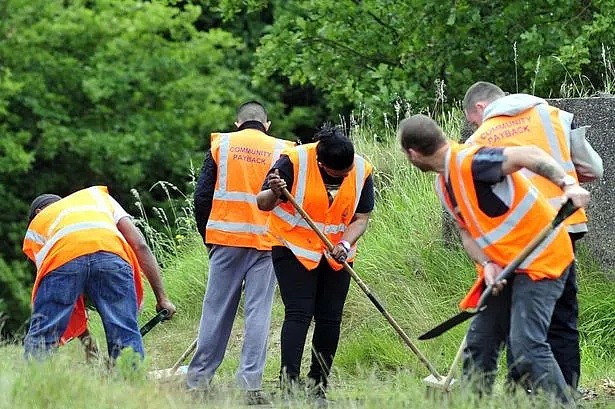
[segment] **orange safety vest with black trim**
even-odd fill
[[[482,212],[479,205],[472,175],[472,162],[475,154],[483,146],[473,146],[453,145],[448,153],[444,175],[439,175],[436,182],[437,191],[444,206],[470,235],[476,243],[489,258],[501,266],[509,265],[532,239],[538,235],[555,216],[556,212],[548,202],[536,189],[525,176],[518,172],[505,176],[503,182],[512,194],[509,210],[500,216],[490,217]],[[557,279],[574,259],[571,241],[565,229],[558,227],[520,264],[516,272],[527,274],[532,280]],[[483,269],[479,268],[479,276],[470,291],[460,303],[460,307],[464,309],[476,307],[479,298],[483,289]],[[449,182],[458,207],[454,208],[445,186],[445,180]]]
[[[486,118],[482,124],[467,141],[489,146],[521,146],[534,145],[540,147],[558,162],[568,174],[578,181],[578,177],[570,154],[570,132],[573,114],[561,110],[545,103],[529,106],[527,110],[514,115],[508,115],[504,112],[498,112],[498,115]],[[556,210],[561,206],[562,190],[549,180],[526,169],[520,170],[549,201]],[[574,214],[567,218],[565,222],[570,232],[587,232],[587,217],[584,209],[578,209]]]
[[[372,171],[372,165],[360,156],[355,154],[353,169],[344,179],[330,206],[326,189],[318,165],[316,154],[317,142],[298,146],[285,152],[293,165],[294,176],[291,194],[297,203],[312,219],[320,231],[334,244],[342,240],[344,232],[354,216],[365,181]],[[291,202],[283,202],[274,208],[269,214],[269,226],[272,233],[283,245],[289,248],[307,270],[313,270],[318,266],[324,253],[330,266],[335,270],[341,270],[344,266],[329,256],[326,246],[293,206]],[[356,243],[351,246],[347,261],[351,262],[356,254]]]
[[[106,186],[94,186],[74,193],[46,207],[34,217],[28,227],[23,244],[23,252],[36,264],[37,274],[33,288],[31,301],[34,302],[39,284],[45,276],[65,264],[81,256],[101,251],[110,252],[118,255],[133,267],[134,277],[138,307],[140,308],[143,297],[143,292],[139,265],[135,254],[118,229],[113,217],[113,208]],[[87,327],[87,316],[82,295],[76,303],[68,325],[60,340],[62,344],[83,333]]]
[[[246,247],[261,250],[270,250],[274,242],[267,228],[267,213],[258,209],[256,197],[269,170],[278,159],[282,150],[294,146],[294,142],[274,138],[256,129],[246,129],[237,132],[229,133],[215,133],[211,135],[211,155],[217,166],[217,178],[213,198],[212,209],[206,225],[206,243],[237,247]]]

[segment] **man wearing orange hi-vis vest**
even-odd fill
[[[205,158],[195,191],[194,203],[197,226],[208,249],[209,261],[209,271],[203,305],[196,351],[188,367],[187,385],[190,390],[206,390],[223,359],[243,289],[245,329],[242,351],[236,378],[239,387],[245,391],[247,404],[265,404],[269,402],[262,392],[262,378],[265,362],[275,282],[271,256],[272,238],[267,227],[267,214],[257,208],[256,196],[269,169],[284,149],[294,146],[293,142],[277,139],[266,134],[270,124],[264,107],[256,101],[251,101],[239,106],[236,123],[237,131],[228,133],[212,133],[211,138],[211,147]]]
[[[562,166],[573,181],[590,182],[601,178],[603,173],[602,160],[585,138],[588,127],[576,127],[573,114],[549,105],[545,100],[531,95],[523,94],[506,94],[501,88],[492,83],[480,81],[472,85],[466,92],[463,103],[466,119],[478,128],[465,143],[492,146],[515,146],[534,145],[544,150]],[[573,261],[562,295],[556,305],[549,328],[548,342],[568,384],[576,390],[580,375],[580,357],[579,334],[577,326],[578,312],[576,269]],[[548,180],[526,169],[521,170],[555,208],[560,206],[561,190]],[[576,241],[583,237],[588,230],[586,213],[580,209],[565,221],[574,249]],[[514,382],[520,378],[512,366],[508,375]],[[509,363],[515,362],[512,354],[508,354]]]
[[[425,115],[415,115],[402,121],[398,129],[401,146],[410,162],[419,169],[438,173],[436,186],[441,202],[454,218],[460,231],[463,245],[471,259],[477,264],[479,275],[475,284],[460,305],[463,309],[476,307],[479,297],[486,285],[493,285],[497,297],[490,297],[487,308],[475,316],[467,333],[464,354],[464,378],[470,380],[480,393],[490,393],[494,382],[499,354],[507,338],[515,360],[515,366],[521,376],[528,381],[533,393],[542,390],[557,396],[563,403],[573,403],[572,398],[560,369],[547,342],[547,331],[556,302],[561,295],[574,257],[571,241],[565,229],[557,228],[532,252],[528,255],[516,270],[511,279],[495,283],[496,278],[555,217],[556,211],[519,170],[525,168],[546,178],[560,188],[560,204],[570,198],[576,207],[586,207],[590,194],[567,175],[565,169],[543,150],[534,146],[505,147],[487,147],[479,145],[460,145],[448,140],[437,123]]]
[[[74,337],[82,335],[87,329],[87,316],[83,299],[83,293],[91,300],[101,317],[105,332],[109,356],[114,359],[123,348],[129,347],[143,356],[143,345],[137,322],[137,315],[143,296],[141,269],[149,281],[157,301],[156,310],[168,309],[170,318],[175,312],[175,307],[168,299],[164,289],[158,264],[141,233],[125,210],[109,195],[106,186],[94,186],[76,192],[63,198],[52,194],[43,194],[34,199],[30,207],[28,229],[24,239],[23,252],[36,264],[37,274],[32,293],[33,309],[29,329],[24,342],[26,357],[43,357],[60,344]]]
[[[274,267],[285,309],[285,316],[281,334],[281,359],[280,380],[283,389],[292,391],[299,382],[301,361],[308,329],[313,317],[315,323],[312,341],[312,355],[308,381],[313,397],[319,405],[325,406],[327,381],[338,345],[343,308],[349,288],[350,276],[341,263],[345,261],[351,264],[355,257],[357,241],[366,230],[370,214],[374,206],[374,196],[371,164],[355,153],[353,144],[339,127],[325,126],[316,135],[317,142],[298,146],[285,152],[271,170],[257,198],[259,208],[270,211],[269,224],[272,233],[279,242],[271,249]],[[335,247],[329,252],[317,234],[303,218],[291,202],[281,196],[283,187],[287,187],[298,203]]]

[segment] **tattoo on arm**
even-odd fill
[[[555,183],[562,177],[559,169],[552,164],[543,161],[539,161],[536,165],[533,171],[539,175],[544,177]]]

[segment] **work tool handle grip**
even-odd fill
[[[141,336],[143,336],[149,332],[152,328],[169,316],[169,310],[165,308],[162,308],[156,315],[140,328],[140,332]]]

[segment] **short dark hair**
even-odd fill
[[[398,127],[398,135],[401,145],[404,150],[412,149],[424,155],[428,156],[433,154],[448,142],[442,130],[433,119],[425,115],[417,114],[401,121]]]
[[[267,112],[264,106],[259,102],[254,100],[250,100],[240,105],[237,111],[237,122],[241,124],[248,121],[257,121],[265,125],[268,121],[268,117]]]
[[[28,222],[29,224],[36,215],[36,210],[43,209],[49,205],[58,201],[62,199],[60,196],[53,194],[43,194],[36,197],[32,202],[29,209],[28,214]]]
[[[463,108],[466,112],[470,109],[473,110],[476,103],[483,101],[490,103],[506,95],[506,93],[498,86],[492,83],[483,81],[479,81],[470,86],[466,92],[463,101]]]
[[[317,160],[329,168],[336,170],[345,170],[352,166],[354,162],[354,147],[352,142],[344,133],[341,127],[325,123],[315,135],[314,137],[318,142],[316,148]]]

